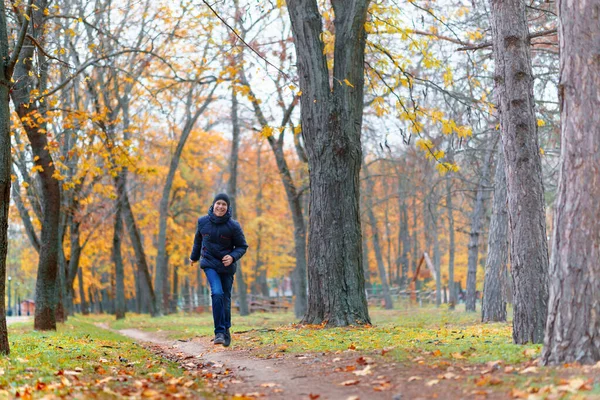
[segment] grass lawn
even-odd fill
[[[167,393],[180,393],[183,397],[194,398],[208,395],[202,391],[201,383],[180,368],[175,364],[155,356],[150,352],[119,335],[98,328],[82,317],[70,318],[66,324],[59,324],[56,332],[37,332],[32,329],[32,323],[20,323],[8,326],[11,352],[9,356],[0,357],[0,398],[38,398],[87,397],[114,398],[123,396],[165,398]]]

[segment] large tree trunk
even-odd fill
[[[481,231],[483,227],[483,223],[485,192],[488,186],[488,178],[493,151],[489,150],[485,156],[484,163],[481,173],[482,174],[478,183],[475,202],[471,216],[471,226],[469,234],[468,253],[468,257],[466,301],[466,312],[476,312],[476,278],[479,261],[479,244]]]
[[[371,196],[374,191],[374,184],[369,174],[367,163],[363,167],[366,177],[367,192],[366,199],[367,214],[369,219],[369,223],[371,227],[372,239],[373,246],[375,253],[378,270],[382,286],[382,290],[384,299],[384,309],[393,309],[393,303],[390,294],[381,247],[376,217],[373,210],[373,201]]]
[[[482,322],[497,321],[495,322],[506,321],[506,297],[508,249],[508,212],[506,208],[507,197],[504,158],[503,150],[500,143],[494,181],[494,190],[493,207],[488,239],[488,250],[485,271],[484,287],[482,305]]]
[[[7,331],[5,302],[6,262],[8,250],[8,225],[11,182],[11,148],[10,125],[10,107],[9,100],[10,77],[6,70],[7,64],[5,61],[0,64],[0,300],[0,354],[8,355],[10,351]],[[0,60],[7,60],[9,57],[6,17],[4,2],[0,3]]]
[[[328,327],[370,323],[364,289],[364,276],[362,266],[361,237],[359,202],[360,191],[359,178],[362,156],[361,139],[364,75],[364,53],[366,38],[365,24],[369,0],[332,0],[335,17],[335,39],[333,85],[328,82],[330,78],[325,55],[323,49],[321,17],[316,0],[287,0],[295,40],[300,86],[303,93],[301,97],[302,132],[309,161],[310,185],[310,205],[308,255],[309,294],[308,310],[302,322],[312,324],[327,323]]]
[[[60,193],[58,180],[52,177],[55,171],[54,163],[48,147],[48,135],[39,133],[48,127],[44,121],[37,125],[21,124],[28,136],[35,159],[35,165],[42,169],[39,173],[42,191],[41,196],[43,207],[43,216],[41,233],[40,254],[38,265],[35,293],[35,309],[34,330],[56,330],[56,324],[55,307],[56,309],[59,237]],[[19,118],[24,121],[37,115],[44,117],[44,104],[32,100],[30,95],[35,88],[41,92],[46,88],[36,84],[37,72],[34,67],[34,46],[26,46],[21,53],[15,68],[15,73],[20,79],[16,80],[11,93],[11,97]],[[43,11],[47,6],[47,1],[41,1],[37,6],[31,19],[35,27],[33,34],[40,42],[39,33],[43,31]]]
[[[600,65],[600,0],[592,0],[580,3],[569,3],[559,0],[560,72],[560,89],[562,93],[561,119],[562,123],[561,166],[552,245],[552,259],[550,265],[550,288],[549,311],[542,360],[546,364],[580,363],[593,364],[600,360],[600,320],[598,316],[600,309],[600,208],[600,186],[598,182],[600,167]]]
[[[530,342],[539,343],[543,341],[547,311],[548,291],[548,258],[541,165],[537,129],[537,122],[534,111],[533,84],[530,56],[530,44],[524,3],[520,0],[491,0],[494,56],[496,65],[495,75],[497,98],[506,168],[509,221],[509,230],[511,237],[511,269],[514,285],[513,341],[518,344]]]
[[[232,209],[232,218],[237,219],[237,179],[239,152],[240,126],[238,116],[238,102],[235,90],[232,87],[232,123],[233,131],[231,155],[229,168],[230,174],[228,185],[228,192],[230,199],[230,206]],[[247,289],[241,261],[238,261],[235,276],[237,283],[237,288],[239,311],[241,316],[250,315],[247,297]]]

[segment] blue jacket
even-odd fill
[[[202,269],[208,268],[216,270],[219,274],[234,274],[237,268],[236,263],[246,252],[248,246],[241,227],[239,223],[231,218],[231,212],[229,208],[223,217],[217,217],[213,212],[213,207],[211,206],[207,215],[199,218],[190,260],[197,261],[201,258],[200,265]],[[233,257],[234,261],[231,265],[227,267],[223,264],[222,259],[225,255],[229,255]]]

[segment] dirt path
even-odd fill
[[[391,399],[395,397],[389,393],[375,392],[370,386],[366,387],[358,382],[348,386],[338,384],[345,381],[356,381],[357,375],[348,374],[343,378],[338,374],[327,371],[319,357],[312,355],[291,356],[278,354],[271,358],[262,359],[254,357],[247,351],[229,347],[215,346],[206,338],[195,338],[188,341],[172,341],[153,334],[133,329],[126,329],[118,332],[137,341],[152,344],[155,352],[161,353],[169,358],[183,361],[185,366],[191,369],[200,369],[203,375],[216,381],[213,386],[230,395],[240,394],[250,397],[265,397],[275,399],[303,399],[308,398],[317,399]]]
[[[118,332],[137,341],[157,354],[176,362],[201,376],[219,394],[244,396],[248,398],[284,399],[337,399],[348,400],[387,399],[391,400],[446,399],[497,399],[506,398],[506,393],[482,390],[474,391],[472,386],[467,384],[464,374],[470,372],[454,370],[452,366],[435,367],[420,365],[400,365],[378,356],[368,357],[353,351],[345,351],[338,354],[330,353],[291,354],[276,352],[267,356],[262,356],[235,346],[236,341],[244,340],[244,335],[234,334],[232,347],[213,346],[209,338],[198,337],[185,341],[168,340],[165,333],[152,333],[131,329],[125,329]]]

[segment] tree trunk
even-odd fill
[[[178,304],[179,300],[179,275],[178,271],[179,267],[176,263],[173,269],[173,284],[171,304],[169,306],[170,313],[176,313],[177,311]]]
[[[496,66],[495,75],[497,99],[505,160],[508,200],[509,230],[511,237],[511,269],[514,285],[513,341],[518,344],[530,342],[538,343],[543,342],[547,311],[548,291],[548,257],[544,205],[544,196],[536,117],[534,111],[533,84],[530,56],[530,44],[524,3],[520,0],[491,0],[492,15],[493,49]]]
[[[293,293],[295,297],[294,306],[294,310],[296,318],[302,318],[306,312],[307,308],[307,297],[306,293],[307,289],[306,248],[306,228],[301,201],[301,195],[297,189],[287,163],[284,152],[284,135],[285,131],[282,131],[277,139],[272,135],[267,138],[269,144],[275,157],[276,162],[285,191],[291,213],[294,226],[294,238],[296,262],[296,266],[292,273],[292,279]],[[257,119],[263,128],[268,127],[268,122],[263,113],[257,98],[251,89],[250,94]],[[293,101],[286,110],[281,126],[285,126],[297,102],[297,97]],[[297,139],[297,135],[294,134],[294,139],[297,151],[303,154]],[[243,71],[241,77],[243,83],[249,87],[249,84]]]
[[[127,192],[125,192],[123,197],[124,203],[123,211],[125,222],[127,226],[131,243],[133,247],[138,268],[138,273],[140,278],[142,290],[144,294],[144,303],[150,307],[150,312],[152,316],[157,316],[156,301],[149,269],[144,250],[139,230],[137,227],[128,197]]]
[[[83,278],[82,273],[82,269],[78,267],[77,273],[79,289],[79,293],[81,309],[81,313],[84,315],[88,315],[89,314],[89,310],[88,305],[86,301],[85,294]]]
[[[569,3],[559,0],[560,74],[562,136],[561,151],[561,166],[552,245],[552,258],[550,266],[550,288],[549,311],[542,357],[542,363],[558,365],[575,362],[594,364],[600,360],[600,321],[598,317],[600,306],[600,225],[598,218],[600,214],[600,186],[597,181],[600,168],[600,65],[600,0],[593,0],[583,3]]]
[[[483,223],[485,191],[489,185],[488,181],[488,177],[493,151],[487,151],[477,189],[475,202],[471,216],[471,226],[469,234],[468,253],[467,292],[466,290],[466,312],[476,312],[476,277],[479,260],[479,241]]]
[[[123,199],[125,191],[126,179],[124,170],[121,170],[115,178],[115,185],[117,193],[117,198],[115,202],[115,219],[113,235],[113,260],[115,268],[115,284],[116,288],[115,299],[115,316],[117,320],[124,319],[126,310],[125,298],[124,275],[124,268],[121,250],[121,244],[123,232],[123,221],[122,217]]]
[[[194,90],[196,83],[189,90],[187,98],[185,114],[185,122],[176,148],[171,158],[168,172],[163,189],[161,199],[159,206],[159,225],[155,279],[156,298],[158,301],[156,308],[160,315],[170,308],[169,299],[169,294],[164,285],[168,280],[168,265],[167,261],[168,257],[166,250],[167,244],[167,227],[169,204],[173,183],[183,150],[196,122],[212,101],[213,90],[205,101],[192,114],[192,108],[195,103]]]
[[[362,243],[363,259],[363,263],[365,282],[365,288],[369,290],[372,286],[370,279],[370,273],[369,260],[368,258],[369,254],[366,231],[365,233],[363,230],[362,235]],[[365,226],[363,223],[363,227]]]
[[[6,267],[6,261],[8,250],[8,224],[10,199],[11,181],[11,147],[10,124],[10,109],[9,98],[10,78],[7,73],[6,68],[7,64],[3,61],[0,65],[0,300],[0,354],[8,355],[10,351],[6,319],[5,297]],[[0,59],[5,60],[9,59],[9,46],[8,42],[5,7],[4,2],[0,3]]]
[[[454,275],[455,240],[453,207],[452,202],[452,187],[450,174],[448,174],[446,180],[446,202],[448,222],[448,226],[449,246],[448,250],[449,254],[448,268],[449,278],[448,287],[450,295],[449,296],[449,307],[451,310],[455,308],[457,302]]]
[[[55,311],[56,307],[58,263],[60,199],[60,191],[58,181],[52,177],[55,171],[55,167],[48,146],[48,135],[39,133],[47,128],[45,121],[35,126],[24,123],[22,125],[28,136],[35,159],[35,165],[42,169],[39,173],[42,191],[41,196],[43,207],[43,216],[40,242],[40,256],[38,262],[38,267],[35,292],[35,309],[34,330],[56,330],[56,324]],[[25,46],[22,51],[15,67],[15,75],[20,78],[14,83],[11,96],[16,112],[22,121],[37,115],[44,117],[44,105],[37,102],[33,102],[30,95],[34,89],[44,91],[43,85],[36,85],[37,71],[34,67],[34,46]],[[36,10],[32,11],[32,22],[35,27],[34,37],[40,41],[39,33],[43,31],[43,12],[48,2],[44,0],[37,4]]]
[[[435,268],[436,288],[436,306],[440,306],[442,301],[441,292],[442,294],[441,279],[441,258],[439,238],[439,231],[438,233],[439,226],[438,221],[437,198],[431,201],[431,216],[432,228],[433,250],[433,263]],[[431,196],[433,196],[433,191]]]
[[[401,266],[401,275],[400,284],[401,288],[405,288],[409,280],[408,274],[409,270],[410,237],[408,212],[406,202],[406,181],[399,173],[398,195],[400,220],[399,247],[401,242],[402,251],[400,260]]]
[[[363,164],[363,168],[365,175],[367,188],[366,203],[367,213],[371,227],[373,247],[375,251],[377,265],[381,281],[384,300],[384,309],[393,309],[393,303],[390,294],[386,272],[379,239],[379,235],[376,218],[373,209],[373,201],[371,196],[374,192],[374,184],[369,174],[368,168],[367,164]]]
[[[237,220],[237,179],[239,152],[240,128],[238,116],[238,100],[234,89],[232,89],[232,125],[233,131],[231,155],[229,168],[230,174],[228,185],[228,192],[230,200],[230,205],[232,209],[232,217]],[[235,276],[237,283],[237,288],[239,311],[241,316],[245,316],[250,314],[248,305],[247,294],[247,287],[242,269],[242,262],[238,261]]]
[[[506,286],[509,282],[506,282],[508,254],[508,212],[506,208],[507,197],[504,158],[503,150],[500,143],[494,181],[494,191],[493,208],[489,231],[488,244],[488,251],[485,270],[485,276],[482,306],[482,322],[506,322]]]
[[[302,132],[309,161],[310,185],[310,203],[308,257],[309,291],[308,310],[302,322],[312,324],[325,322],[330,326],[341,326],[370,323],[364,289],[364,278],[362,263],[359,199],[360,193],[359,176],[362,158],[361,135],[363,105],[365,28],[369,0],[331,0],[335,16],[335,42],[333,76],[333,86],[329,82],[330,77],[323,49],[321,17],[316,0],[287,0],[294,35],[301,92],[301,107]]]

